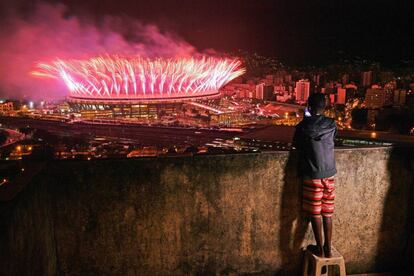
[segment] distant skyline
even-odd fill
[[[156,24],[163,31],[172,32],[200,50],[211,49],[219,51],[233,51],[239,49],[277,58],[289,65],[322,65],[333,62],[341,56],[359,56],[388,64],[398,63],[401,59],[413,59],[414,39],[414,21],[407,1],[355,0],[340,1],[316,0],[309,1],[247,0],[211,0],[207,1],[195,0],[153,0],[149,1],[125,0],[63,0],[59,1],[46,1],[50,3],[62,3],[68,7],[68,16],[75,15],[90,19],[99,24],[107,16],[127,16],[148,24]],[[8,16],[6,7],[18,8],[19,13],[29,14],[38,1],[21,1],[13,4],[3,3],[3,15]]]

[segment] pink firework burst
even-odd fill
[[[243,74],[245,70],[238,59],[205,57],[199,58],[181,58],[167,59],[161,58],[153,59],[138,57],[131,58],[115,56],[108,56],[104,57],[96,57],[85,60],[56,60],[50,63],[37,63],[37,70],[32,72],[33,75],[57,78],[63,80],[69,90],[70,96],[74,98],[91,99],[150,99],[198,97],[216,94],[219,88],[233,79]]]

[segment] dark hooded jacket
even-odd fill
[[[309,117],[305,117],[296,127],[295,133],[293,141],[293,146],[297,148],[300,152],[299,169],[299,174],[305,177],[309,177],[313,179],[325,178],[330,177],[336,174],[336,167],[334,155],[334,140],[337,130],[336,124],[334,120],[321,115],[314,115]]]

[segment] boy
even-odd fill
[[[316,255],[322,257],[331,257],[332,217],[334,210],[334,179],[333,177],[336,173],[336,168],[334,156],[334,138],[337,131],[335,120],[322,116],[326,106],[325,95],[320,93],[314,93],[308,99],[308,107],[310,114],[305,115],[304,119],[297,125],[292,145],[300,151],[300,174],[303,178],[303,201],[302,205],[303,209],[311,219],[312,227],[316,242],[316,246],[312,245],[308,246],[309,250]],[[323,219],[324,243],[322,247],[322,217]]]

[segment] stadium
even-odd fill
[[[153,59],[134,57],[105,56],[107,57],[96,57],[85,60],[56,60],[50,63],[40,63],[32,74],[43,77],[55,78],[64,82],[69,92],[68,100],[71,107],[75,112],[81,113],[83,117],[158,117],[162,114],[171,114],[180,109],[183,103],[198,100],[208,100],[220,96],[219,88],[245,72],[238,59],[203,57],[197,58]]]

